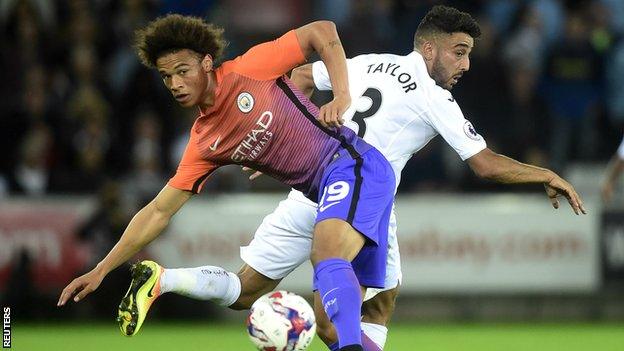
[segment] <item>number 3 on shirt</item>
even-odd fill
[[[379,109],[381,105],[382,100],[382,96],[380,91],[375,88],[369,87],[363,94],[360,98],[365,97],[371,100],[371,105],[367,110],[363,111],[356,111],[352,119],[358,126],[358,136],[363,138],[366,131],[366,124],[364,120],[365,119],[374,115]]]

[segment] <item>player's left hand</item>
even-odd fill
[[[255,171],[254,169],[247,167],[243,166],[242,168],[243,172],[253,173],[249,176],[249,180],[253,180],[261,176],[263,173],[259,171]]]
[[[545,190],[547,194],[550,199],[552,204],[555,209],[559,209],[559,201],[557,198],[560,194],[566,197],[573,210],[577,215],[581,214],[586,214],[587,212],[584,207],[581,199],[571,184],[566,181],[557,175],[555,175],[548,183],[544,183]]]
[[[333,100],[327,104],[321,106],[319,113],[318,121],[326,128],[337,128],[344,124],[344,120],[342,117],[345,111],[347,110],[351,103],[351,97],[347,94],[335,94]]]

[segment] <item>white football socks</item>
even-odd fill
[[[364,322],[361,322],[361,328],[362,332],[383,350],[385,345],[388,329],[382,325]]]
[[[229,306],[235,302],[239,297],[241,292],[241,285],[239,277],[234,273],[226,271],[222,268],[213,266],[203,266],[192,268],[164,269],[160,278],[161,294],[168,292],[172,292],[199,300],[210,300],[222,306]]]

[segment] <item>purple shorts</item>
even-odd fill
[[[358,157],[355,151],[353,157],[347,149],[341,150],[334,156],[334,160],[327,166],[320,184],[316,223],[331,218],[337,218],[345,221],[367,238],[364,246],[352,262],[353,269],[361,285],[367,287],[384,288],[388,249],[388,235],[389,221],[392,209],[395,187],[395,176],[392,167],[382,154],[376,148],[370,148]],[[313,286],[316,290],[316,281]]]

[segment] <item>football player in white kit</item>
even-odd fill
[[[478,25],[470,15],[450,7],[436,6],[424,18],[415,34],[414,51],[408,55],[375,54],[363,55],[347,60],[352,104],[343,117],[320,122],[329,127],[344,123],[381,152],[392,165],[398,186],[402,170],[409,158],[439,134],[480,177],[504,183],[542,183],[554,207],[558,209],[557,195],[565,195],[576,214],[585,213],[581,199],[570,184],[550,170],[521,163],[491,151],[483,138],[463,115],[457,103],[449,91],[469,68],[469,55],[480,32]],[[255,300],[265,293],[274,290],[281,280],[309,258],[312,250],[312,235],[318,205],[294,190],[263,221],[249,245],[241,248],[241,257],[245,263],[238,274],[213,266],[173,269],[164,269],[152,262],[161,293],[172,292],[198,299],[210,300],[233,309],[248,309]],[[385,344],[387,332],[386,325],[394,309],[394,301],[402,278],[396,231],[396,220],[393,213],[390,221],[385,289],[368,289],[362,309],[363,350],[382,350]],[[328,73],[321,61],[294,69],[291,79],[309,97],[314,89],[331,90]],[[315,292],[315,311],[317,315],[317,333],[331,349],[338,349],[336,334],[325,314],[319,296]]]
[[[524,164],[491,151],[482,137],[465,117],[450,91],[464,72],[469,70],[469,54],[479,33],[477,23],[460,31],[442,34],[437,44],[427,39],[441,33],[426,33],[427,21],[462,18],[469,24],[469,15],[448,7],[435,6],[421,23],[415,37],[415,50],[406,56],[386,54],[366,54],[347,60],[352,105],[344,115],[345,125],[357,131],[359,136],[382,152],[394,168],[397,187],[400,181],[401,172],[407,161],[437,135],[441,135],[445,140],[470,167],[480,177],[503,183],[543,183],[554,207],[558,209],[557,194],[566,195],[576,214],[585,212],[580,199],[571,185],[550,170]],[[304,197],[299,191],[291,190],[287,199],[282,201],[273,213],[266,217],[249,245],[241,248],[241,257],[247,265],[242,269],[243,276],[260,274],[273,280],[262,291],[271,291],[279,281],[307,259],[311,249],[313,220],[317,205]],[[368,289],[364,298],[362,322],[363,340],[368,337],[383,349],[387,332],[386,325],[394,309],[394,301],[402,277],[397,239],[396,217],[392,214],[388,242],[389,247],[385,289]],[[294,69],[291,80],[310,97],[314,89],[331,90],[328,72],[321,61]],[[317,316],[317,334],[334,350],[336,337],[330,322],[325,316],[318,292],[315,296],[315,309]]]

